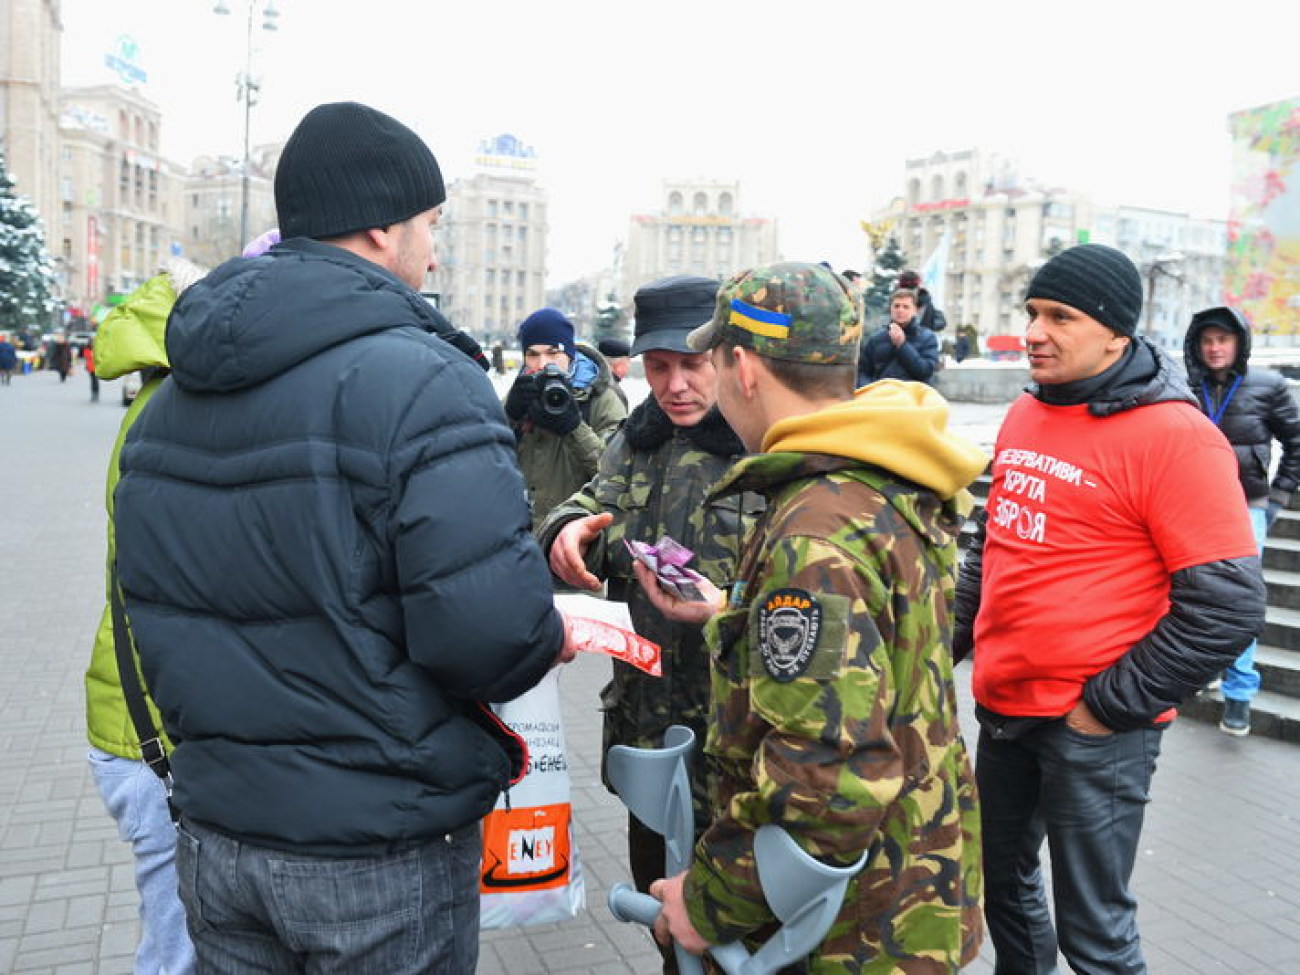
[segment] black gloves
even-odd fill
[[[538,395],[538,390],[534,374],[526,374],[521,371],[512,385],[507,395],[504,405],[505,413],[516,423],[523,421],[537,401]]]
[[[558,436],[565,436],[573,432],[581,423],[581,416],[578,404],[572,388],[566,376],[555,367],[549,366],[535,375],[536,389],[535,398],[529,409],[529,416],[536,426]]]

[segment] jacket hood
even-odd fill
[[[968,485],[988,466],[989,458],[978,446],[947,430],[949,405],[938,392],[925,384],[898,380],[882,380],[859,389],[851,400],[812,413],[780,420],[768,432],[762,446],[764,453],[790,452],[827,454],[867,463],[929,489],[943,499],[951,498]]]
[[[1199,346],[1201,332],[1208,326],[1215,326],[1236,334],[1238,338],[1237,356],[1230,371],[1244,376],[1251,351],[1252,339],[1248,321],[1239,310],[1226,306],[1218,306],[1200,311],[1193,316],[1185,337],[1183,349],[1184,361],[1190,380],[1197,385],[1208,372],[1201,357]]]
[[[163,273],[147,280],[111,311],[99,326],[94,337],[95,371],[98,377],[109,380],[149,367],[167,367],[169,363],[165,346],[165,334],[169,314],[178,297],[169,275]]]
[[[189,289],[176,304],[166,334],[166,348],[177,384],[196,392],[228,392],[258,385],[333,346],[373,332],[411,324],[433,333],[438,327],[425,300],[388,271],[343,249],[311,240],[297,239],[277,246],[260,258],[230,260]],[[322,261],[336,266],[335,273],[320,274]]]
[[[585,343],[577,343],[574,362],[570,370],[570,380],[576,392],[594,396],[610,386],[615,380],[606,358],[595,348]]]

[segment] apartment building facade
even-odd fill
[[[10,176],[16,180],[15,193],[30,200],[48,227],[50,214],[58,213],[59,195],[60,40],[62,28],[60,0],[0,0],[0,144]]]
[[[778,260],[778,236],[776,223],[773,219],[742,215],[740,181],[716,179],[670,179],[663,182],[661,208],[657,213],[632,215],[622,259],[620,301],[630,314],[632,297],[641,285],[668,275],[694,275],[724,279],[740,269]]]
[[[155,273],[165,258],[179,251],[183,172],[160,155],[161,115],[159,109],[136,89],[111,84],[63,89],[57,222],[46,221],[51,253],[57,254],[69,308],[87,315],[110,295],[128,293]]]
[[[545,304],[545,288],[549,200],[546,191],[538,184],[536,152],[512,135],[505,134],[481,143],[472,175],[452,182],[436,236],[437,269],[428,277],[427,288],[438,295],[439,308],[458,326],[486,345],[499,340],[510,345],[519,322],[530,312]]]
[[[1147,294],[1141,330],[1167,349],[1181,349],[1181,336],[1193,311],[1221,300],[1227,228],[1225,222],[1193,218],[1186,214],[1136,207],[1103,207],[1080,192],[1048,186],[1023,176],[1010,161],[974,149],[936,154],[906,162],[904,196],[895,203],[896,234],[909,266],[920,268],[945,240],[948,249],[941,282],[929,281],[926,285],[943,296],[942,306],[951,325],[972,325],[981,337],[1018,335],[1024,330],[1023,295],[1033,273],[1052,253],[1081,242],[1105,243],[1126,252],[1143,274]]]

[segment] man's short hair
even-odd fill
[[[919,296],[916,290],[908,288],[898,288],[890,295],[891,306],[894,300],[901,298],[907,298],[911,300],[913,304],[919,307]]]

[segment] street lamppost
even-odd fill
[[[241,170],[240,234],[237,249],[243,247],[249,240],[249,191],[251,162],[250,153],[250,132],[251,108],[257,101],[261,84],[252,77],[253,25],[255,12],[260,8],[263,19],[261,28],[266,31],[277,31],[280,13],[273,0],[247,0],[247,13],[245,59],[244,72],[236,77],[237,99],[243,101],[243,146]],[[230,6],[223,0],[218,0],[213,8],[213,13],[224,16],[231,14]]]

